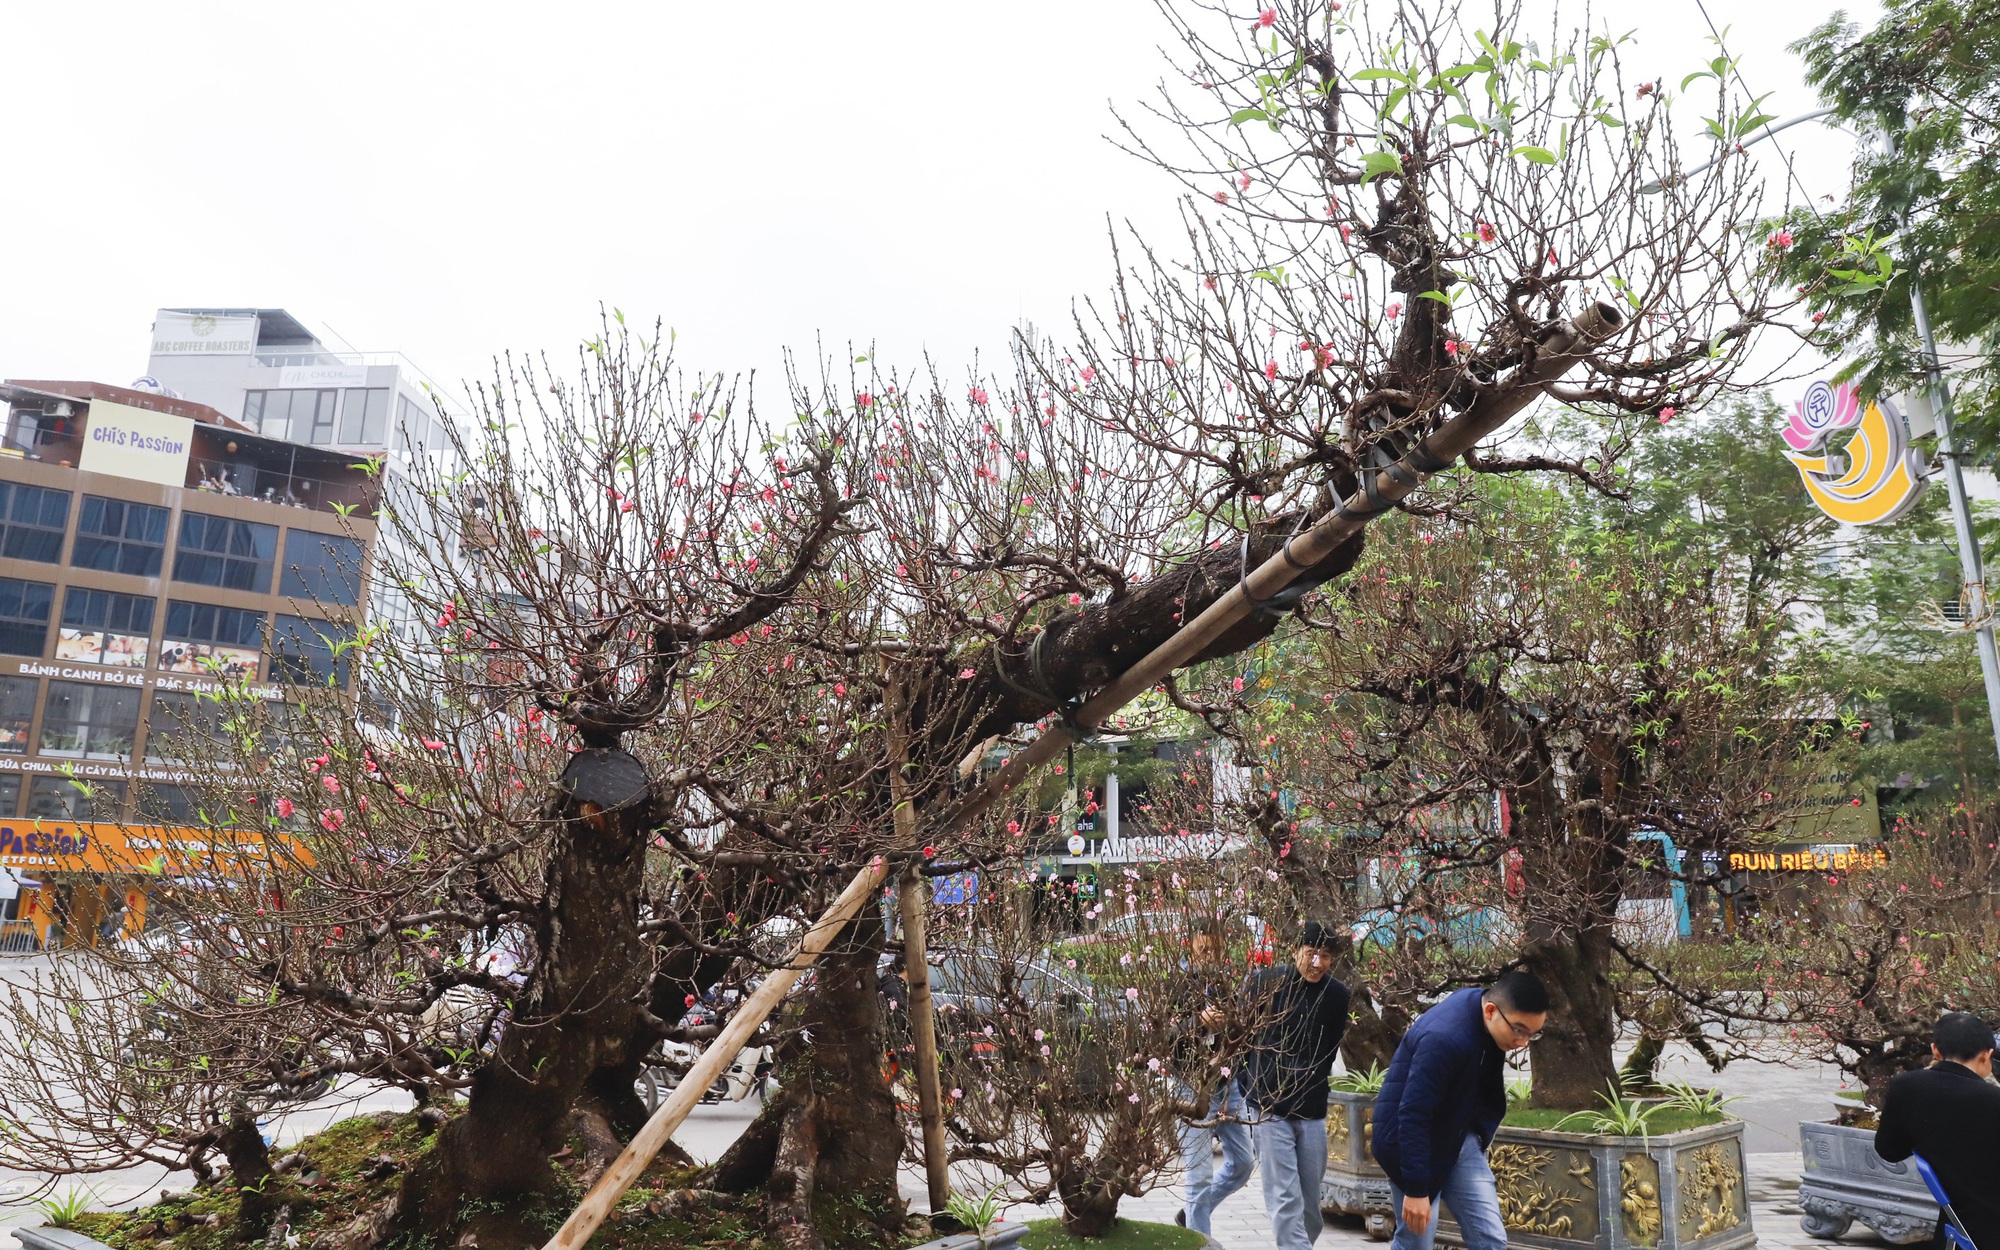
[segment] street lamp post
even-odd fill
[[[1953,423],[1951,394],[1932,330],[1916,264],[1912,259],[1907,265],[1913,319],[1922,345],[1926,379],[1934,411],[1942,473],[1946,482],[1961,568],[1961,610],[1956,628],[1973,632],[1981,665],[1984,688],[1997,755],[2000,755],[2000,645],[1996,644],[1994,614],[1986,592],[1982,553],[1974,530]],[[1765,125],[1757,136],[1738,146],[1739,151],[1795,125],[1833,115],[1838,109],[1822,108],[1779,122]],[[1713,160],[1684,173],[1669,174],[1640,188],[1641,194],[1656,194],[1684,178],[1701,173],[1714,164]],[[1909,226],[1907,208],[1900,223],[1906,235]]]

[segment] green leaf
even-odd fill
[[[1761,113],[1748,117],[1742,118],[1736,123],[1735,132],[1736,137],[1740,138],[1775,119],[1776,114]]]
[[[1443,292],[1434,290],[1419,292],[1416,298],[1431,299],[1450,306],[1452,301],[1449,296]]]
[[[1512,155],[1525,157],[1531,161],[1539,164],[1550,165],[1557,163],[1557,157],[1554,153],[1544,148],[1524,145],[1513,149]]]
[[[1446,120],[1446,125],[1454,125],[1476,130],[1483,130],[1484,126],[1479,120],[1468,114],[1462,113],[1451,117]]]
[[[1262,108],[1253,106],[1240,110],[1231,116],[1230,120],[1231,124],[1240,125],[1248,121],[1269,121],[1272,117]]]
[[[1363,180],[1364,184],[1379,176],[1390,173],[1401,174],[1403,170],[1399,155],[1391,151],[1379,151],[1369,153],[1364,157],[1363,168],[1364,175]]]
[[[1404,86],[1394,89],[1385,100],[1379,112],[1378,116],[1387,117],[1409,94],[1411,88]]]
[[[1409,76],[1391,69],[1377,68],[1363,70],[1349,76],[1349,81],[1369,81],[1385,79],[1392,79],[1405,82],[1409,81]]]

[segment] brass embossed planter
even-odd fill
[[[1371,1155],[1375,1094],[1333,1090],[1329,1095],[1327,1123],[1328,1163],[1322,1182],[1321,1203],[1323,1211],[1364,1217],[1366,1233],[1376,1240],[1387,1240],[1394,1232],[1389,1180]]]
[[[1511,1244],[1557,1250],[1746,1250],[1755,1244],[1745,1183],[1742,1122],[1731,1122],[1647,1138],[1501,1127],[1489,1155]],[[1447,1205],[1440,1222],[1439,1241],[1464,1244]]]

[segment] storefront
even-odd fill
[[[174,882],[201,878],[212,872],[240,872],[245,861],[263,855],[264,843],[260,833],[163,826],[23,819],[0,821],[0,863],[19,879],[18,897],[9,904],[0,943],[8,949],[76,949],[140,934],[148,923],[149,905],[157,892]]]

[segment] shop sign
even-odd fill
[[[156,314],[150,351],[153,356],[182,355],[251,355],[255,348],[259,326],[258,318],[192,314],[160,310]]]
[[[81,470],[176,487],[185,486],[194,421],[190,418],[145,410],[104,400],[92,400],[78,466]]]
[[[213,677],[161,675],[116,667],[74,667],[68,663],[27,659],[11,662],[13,671],[24,677],[51,677],[68,680],[157,689],[161,691],[203,694],[217,694],[232,686]],[[277,700],[283,697],[282,688],[274,684],[253,684],[242,687],[251,697],[268,700]],[[59,642],[58,655],[61,660],[63,647]],[[168,644],[170,649],[189,644]],[[254,657],[250,668],[254,672]]]
[[[368,367],[364,365],[311,365],[280,367],[278,384],[279,389],[301,389],[366,387],[368,383]]]
[[[264,853],[263,835],[249,831],[227,831],[161,826],[128,826],[110,822],[73,822],[42,819],[0,820],[0,865],[49,872],[86,872],[136,874],[178,874],[201,869],[229,872],[241,859],[259,857]]]
[[[1839,844],[1831,844],[1788,850],[1783,849],[1729,853],[1728,866],[1731,873],[1752,871],[1817,873],[1822,874],[1864,871],[1887,866],[1887,853],[1879,847]]]
[[[1813,502],[1833,520],[1855,525],[1883,524],[1903,515],[1918,499],[1927,483],[1920,455],[1908,445],[1907,425],[1888,399],[1863,404],[1853,386],[1814,381],[1797,405],[1782,435],[1791,450],[1787,452]],[[1831,441],[1847,433],[1846,443],[1836,450]]]

